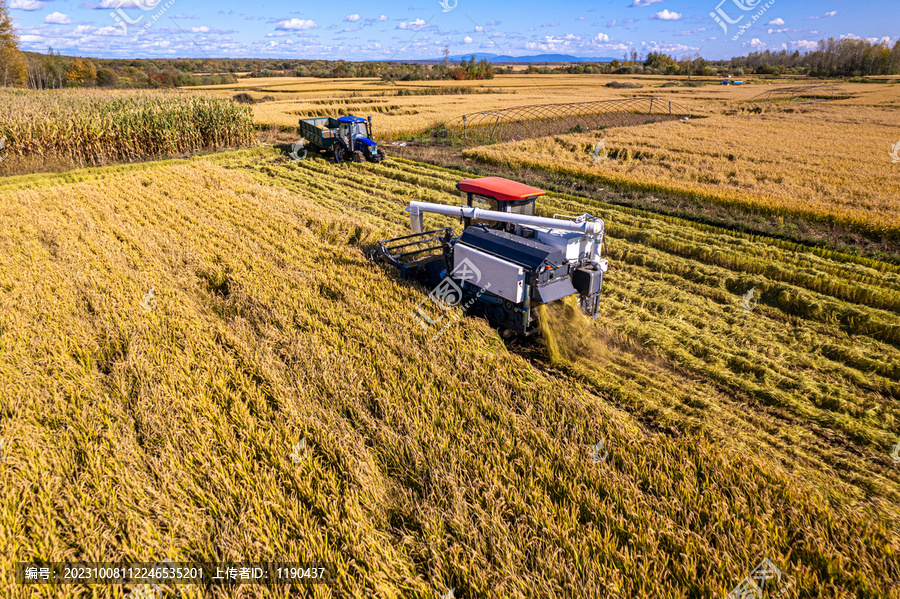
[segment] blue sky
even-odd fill
[[[892,45],[900,35],[900,9],[883,0],[623,0],[584,2],[469,0],[383,0],[373,3],[338,0],[311,2],[164,0],[7,0],[23,49],[44,52],[50,46],[64,54],[109,57],[213,57],[310,58],[360,60],[438,58],[446,44],[453,54],[484,52],[517,56],[544,53],[562,53],[585,57],[620,56],[633,49],[642,54],[659,51],[679,56],[697,53],[712,59],[729,58],[755,50],[814,49],[819,39],[846,36],[877,40],[888,38]]]

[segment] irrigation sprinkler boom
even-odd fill
[[[468,313],[484,317],[496,327],[526,335],[535,331],[539,306],[576,295],[582,312],[596,318],[603,277],[609,265],[602,255],[605,232],[604,222],[587,214],[577,217],[548,218],[534,215],[535,201],[544,191],[499,177],[485,177],[462,181],[456,186],[468,199],[465,207],[414,201],[405,209],[410,215],[412,234],[379,242],[372,258],[399,268],[402,278],[418,281],[435,288],[449,280],[460,292]],[[463,233],[456,238],[451,227],[424,231],[422,216],[426,213],[462,218],[464,225]]]

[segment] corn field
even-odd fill
[[[179,156],[199,151],[246,146],[252,141],[253,124],[250,108],[229,101],[201,95],[173,92],[138,92],[116,93],[105,91],[76,90],[28,91],[0,89],[0,103],[5,107],[0,119],[0,138],[5,137],[10,159],[0,163],[0,169],[14,169],[24,165],[68,163],[75,166],[96,165],[158,157]]]
[[[184,597],[637,598],[724,597],[767,557],[792,585],[787,597],[900,599],[900,469],[891,462],[891,446],[900,440],[899,268],[879,261],[802,247],[552,192],[538,201],[541,215],[591,213],[606,220],[610,263],[598,320],[581,323],[559,305],[546,317],[553,352],[507,344],[485,321],[461,317],[435,342],[412,315],[429,291],[405,282],[365,258],[375,240],[406,233],[410,199],[457,204],[456,182],[469,174],[397,159],[339,166],[314,157],[295,165],[275,151],[259,148],[199,158],[0,180],[0,391],[11,400],[0,409],[0,547],[0,592],[4,597],[123,598],[131,587],[16,586],[9,564],[31,560],[314,561],[330,563],[332,583],[303,587],[184,588]],[[460,226],[456,220],[427,215],[425,227]],[[591,451],[605,442],[603,461]]]

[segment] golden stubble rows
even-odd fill
[[[597,332],[608,330],[611,354],[553,368],[511,352],[483,321],[464,318],[434,342],[409,313],[428,294],[365,261],[370,241],[407,230],[403,206],[412,198],[455,204],[457,172],[399,161],[339,167],[318,159],[294,166],[272,151],[254,150],[97,179],[0,192],[0,386],[18,400],[1,408],[0,433],[9,443],[9,457],[1,465],[0,531],[10,559],[159,559],[319,559],[336,563],[337,581],[308,595],[326,597],[434,597],[454,588],[460,597],[680,596],[690,587],[709,597],[728,593],[765,555],[780,564],[802,592],[837,598],[866,592],[895,597],[896,519],[884,503],[897,496],[897,481],[875,448],[896,426],[890,404],[852,373],[871,369],[885,390],[895,378],[896,349],[864,336],[871,362],[852,353],[857,344],[827,316],[791,317],[787,299],[766,295],[754,314],[744,314],[729,293],[755,280],[740,265],[718,266],[702,249],[736,257],[744,240],[649,216],[632,215],[574,197],[548,196],[541,210],[596,212],[610,224],[613,265]],[[895,273],[867,265],[793,254],[761,243],[745,243],[755,255],[805,261],[807,269],[847,268],[861,289],[881,277],[896,289]],[[793,365],[797,356],[825,339],[832,343],[831,358]],[[809,294],[831,310],[851,308],[821,291],[784,284],[784,291]],[[820,405],[819,385],[829,385],[847,405]],[[589,448],[603,438],[611,452],[605,463],[593,464]],[[302,436],[309,451],[296,465],[288,455]],[[773,271],[757,278],[761,289],[790,275]],[[40,590],[38,596],[78,596],[82,589]],[[232,596],[289,596],[248,587]],[[122,596],[121,588],[96,587],[97,596]],[[25,597],[24,590],[4,581],[3,593]],[[853,452],[829,439],[849,439]],[[140,305],[154,288],[149,312]],[[866,503],[861,488],[878,497]]]

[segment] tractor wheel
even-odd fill
[[[343,154],[344,154],[342,146],[337,143],[334,147],[334,160],[336,164],[340,164],[343,159]]]
[[[362,162],[366,159],[361,151],[356,151],[352,153],[352,158],[353,162],[360,163]]]

